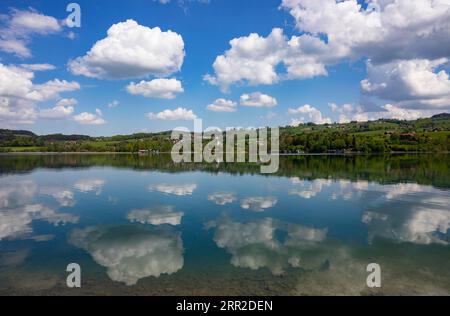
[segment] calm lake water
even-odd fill
[[[258,165],[240,164],[174,164],[165,156],[100,155],[50,155],[46,156],[0,156],[0,295],[250,295],[423,295],[450,294],[450,155],[351,156],[318,156],[282,157],[279,173],[272,175],[260,175]],[[82,288],[69,290],[66,285],[68,263],[78,263],[82,270]],[[366,284],[368,263],[378,263],[382,270],[382,288],[370,290]]]

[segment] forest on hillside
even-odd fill
[[[450,152],[450,114],[441,114],[428,118],[411,121],[389,120],[385,119],[367,122],[353,122],[345,124],[331,124],[317,125],[312,123],[304,124],[295,127],[289,126],[280,128],[280,152],[287,154],[316,153],[375,153],[398,152]],[[152,153],[158,153],[171,152],[174,142],[171,138],[171,132],[149,133],[141,133],[129,135],[120,135],[109,137],[92,137],[84,135],[68,135],[56,134],[39,136],[29,131],[19,130],[0,130],[0,152],[122,152],[135,153],[141,151]]]

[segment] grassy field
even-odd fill
[[[28,147],[4,147],[5,151],[10,152],[24,153],[27,152],[36,152],[45,151],[45,147],[30,146]]]

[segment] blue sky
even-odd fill
[[[389,47],[395,38],[419,31],[416,26],[405,24],[400,28],[387,24],[373,25],[367,6],[342,8],[335,1],[323,0],[323,11],[319,12],[309,0],[242,0],[183,1],[173,0],[166,4],[149,0],[107,1],[78,0],[82,15],[80,28],[68,28],[63,22],[68,14],[65,1],[21,1],[1,0],[0,30],[7,30],[0,40],[0,62],[5,68],[5,79],[12,71],[26,78],[22,65],[53,64],[54,70],[25,70],[33,74],[31,90],[39,86],[55,79],[78,84],[75,88],[60,88],[57,92],[25,100],[17,93],[10,92],[6,81],[0,81],[0,98],[4,98],[3,113],[0,107],[0,127],[28,129],[40,134],[62,132],[95,135],[129,134],[134,132],[168,130],[178,126],[192,126],[192,115],[203,119],[204,126],[270,126],[295,124],[312,121],[318,123],[372,119],[383,117],[407,119],[427,116],[448,110],[450,103],[450,86],[448,78],[449,34],[448,12],[443,11],[448,1],[437,1],[441,6],[432,20],[416,17],[425,30],[442,23],[444,34],[430,32],[425,44],[444,46],[438,50],[421,50],[414,35],[395,47]],[[165,74],[152,70],[141,70],[139,75],[125,74],[126,79],[105,75],[89,75],[70,66],[70,61],[83,57],[100,41],[107,38],[107,29],[129,19],[133,19],[146,35],[151,28],[159,27],[163,33],[162,41],[170,40],[166,32],[170,30],[182,38],[183,48],[176,44],[167,44],[167,51],[173,50],[171,58],[182,58],[177,67],[161,66]],[[184,92],[175,92],[170,99],[155,95],[155,91],[131,94],[126,87],[132,82],[150,81],[161,78],[178,80]],[[381,1],[376,8],[382,24],[388,18],[391,10],[398,10],[407,16],[401,0]],[[51,20],[37,31],[38,21],[31,25],[15,22],[19,14],[26,23],[43,16],[55,18],[60,26],[51,26]],[[316,17],[325,14],[330,28],[317,26],[312,19],[297,17],[301,4],[305,6],[301,13],[303,17]],[[99,56],[87,66],[114,69],[114,52],[107,52],[112,56],[105,67]],[[224,104],[217,99],[226,99],[231,111],[212,111],[206,107],[211,104]],[[229,43],[233,39],[246,38],[253,32],[256,37],[233,50]],[[284,38],[271,41],[264,42],[275,28],[281,28]],[[421,12],[433,0],[417,0],[418,6],[411,12]],[[144,61],[151,60],[157,45],[142,51]],[[224,69],[214,66],[215,59],[225,54]],[[7,45],[18,41],[25,46],[29,53]],[[250,106],[239,100],[246,94],[255,102]],[[140,43],[126,42],[125,46],[138,51]],[[269,79],[267,72],[272,65],[277,77]],[[423,85],[428,82],[439,88],[435,93]],[[301,45],[295,48],[288,42],[295,37]],[[258,52],[259,40],[269,47]],[[126,61],[124,65],[136,66],[137,59]],[[367,32],[364,28],[375,32],[360,37],[358,32]],[[241,65],[255,63],[246,71]],[[112,108],[107,106],[115,100],[119,104]],[[60,103],[63,107],[53,109],[62,100],[73,100]],[[203,80],[207,73],[215,80]],[[343,22],[336,26],[332,25],[342,17]],[[346,0],[351,4],[357,5],[356,0]],[[346,23],[345,14],[353,19]],[[385,38],[376,36],[382,31]],[[178,107],[184,110],[173,114]],[[296,70],[286,68],[293,64]],[[249,51],[241,50],[246,44]],[[391,56],[393,51],[398,52],[397,56]]]

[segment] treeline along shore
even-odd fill
[[[317,125],[312,123],[302,124],[296,127],[288,126],[280,128],[280,154],[364,153],[415,152],[450,152],[450,114],[444,113],[427,118],[410,121],[384,119],[366,122],[357,122]],[[0,152],[6,153],[47,152],[77,152],[84,153],[93,152],[100,153],[105,152],[118,153],[122,152],[131,153],[166,153],[171,151],[174,143],[170,131],[154,133],[140,133],[129,135],[120,135],[108,137],[94,137],[83,135],[65,135],[61,134],[37,135],[30,131],[0,129]]]

